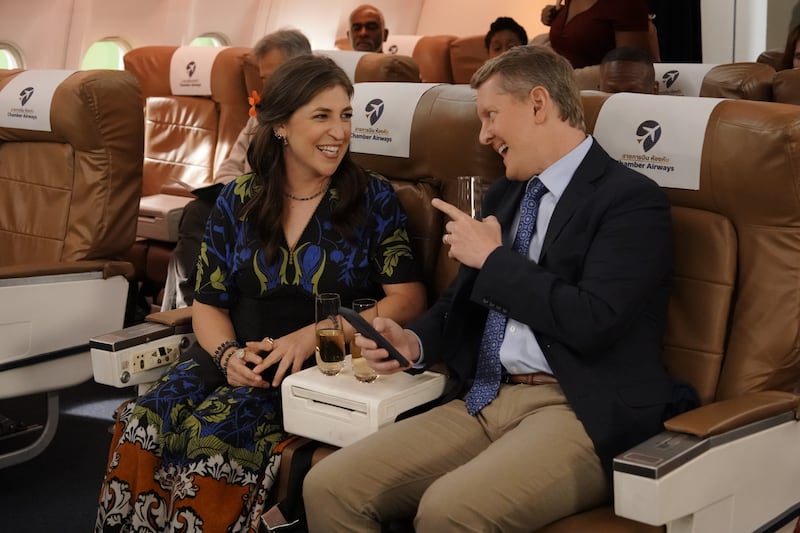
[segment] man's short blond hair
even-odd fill
[[[574,127],[585,131],[583,108],[579,90],[575,80],[572,66],[567,60],[547,47],[534,45],[515,47],[496,57],[485,62],[472,77],[470,85],[477,89],[491,77],[496,74],[501,78],[500,84],[503,90],[521,100],[526,99],[534,87],[540,86],[546,89],[558,107],[560,118]]]

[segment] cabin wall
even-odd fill
[[[348,14],[361,1],[355,0],[233,0],[226,2],[215,0],[0,0],[0,41],[9,42],[21,51],[26,68],[78,68],[87,49],[97,40],[112,37],[122,39],[132,47],[156,44],[184,45],[203,33],[217,33],[234,46],[249,46],[266,33],[284,27],[295,27],[307,34],[315,49],[331,49],[337,39],[346,35]],[[539,22],[541,9],[554,0],[493,0],[371,0],[384,12],[390,33],[427,35],[450,34],[460,36],[483,35],[497,15],[511,16],[524,26],[531,38],[548,30]],[[754,60],[763,49],[782,46],[796,2],[788,0],[702,0],[702,20],[713,21],[703,26],[703,62],[712,63]]]

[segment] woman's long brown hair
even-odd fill
[[[255,229],[256,235],[265,250],[266,261],[270,262],[275,259],[283,236],[281,216],[286,199],[285,194],[287,179],[282,140],[275,137],[273,129],[287,122],[295,111],[309,102],[322,91],[338,86],[343,88],[352,99],[353,86],[345,72],[330,58],[312,55],[304,55],[290,59],[276,70],[266,85],[262,93],[257,115],[259,125],[248,149],[248,161],[255,175],[255,179],[258,186],[255,193],[243,207],[240,217],[247,217]],[[368,178],[365,172],[351,160],[349,148],[331,179],[331,186],[336,188],[337,196],[332,213],[332,223],[335,229],[345,237],[351,236],[355,228],[362,224],[366,217],[363,200]]]

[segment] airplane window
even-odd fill
[[[199,36],[195,38],[190,42],[190,46],[204,46],[223,47],[229,45],[228,39],[223,36],[219,34],[213,33],[208,33]]]
[[[0,69],[14,69],[21,68],[24,66],[20,53],[11,44],[0,42]]]
[[[130,45],[119,39],[105,39],[91,44],[84,57],[81,65],[80,70],[101,69],[124,70],[123,56],[131,49]]]

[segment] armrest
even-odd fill
[[[150,314],[146,316],[146,320],[152,322],[172,326],[191,325],[192,317],[192,307],[184,307]]]
[[[793,410],[797,410],[800,399],[797,395],[788,392],[772,391],[763,391],[735,398],[712,403],[687,412],[667,420],[664,425],[667,430],[694,435],[702,438],[723,433],[766,418]]]
[[[130,280],[134,274],[134,268],[131,263],[121,261],[94,260],[90,261],[84,261],[49,263],[34,263],[13,265],[0,267],[0,279],[7,279],[82,273],[91,272],[101,272],[103,280],[120,274]]]

